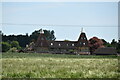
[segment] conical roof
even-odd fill
[[[45,33],[40,33],[40,34],[36,42],[35,46],[40,47],[48,47],[48,43],[44,34]]]
[[[88,44],[88,41],[86,35],[82,30],[81,33],[78,39],[78,41],[77,46],[80,47],[84,46],[85,47],[86,46],[87,48]]]

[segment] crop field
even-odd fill
[[[120,76],[119,72],[120,72],[118,63],[119,61],[117,56],[110,55],[108,56],[87,55],[74,55],[56,54],[46,54],[28,53],[2,53],[2,59],[0,59],[2,62],[2,78],[117,78]]]

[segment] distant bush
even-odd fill
[[[1,42],[2,46],[2,52],[7,52],[11,47],[11,45],[7,42]]]
[[[18,41],[12,41],[11,44],[11,48],[17,47],[15,48],[20,49],[21,48]]]
[[[8,52],[17,52],[17,48],[15,47],[11,48],[10,48]]]

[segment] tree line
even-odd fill
[[[114,38],[111,43],[108,42],[103,39],[100,39],[96,37],[93,37],[89,39],[89,43],[90,51],[92,54],[96,49],[101,48],[108,47],[112,47],[116,49],[117,53],[120,53],[120,38],[117,42]]]
[[[11,51],[12,50],[16,49],[14,50],[23,49],[27,46],[25,45],[27,45],[32,42],[36,42],[41,30],[42,29],[38,30],[34,30],[36,31],[32,32],[31,36],[30,34],[29,36],[27,32],[25,35],[3,35],[5,34],[0,31],[0,35],[2,36],[2,43],[1,41],[2,45],[2,51],[5,52],[9,50],[11,47]],[[112,41],[113,42],[107,42],[106,40],[97,38],[98,37],[94,37],[92,38],[91,38],[88,40],[90,45],[89,44],[90,48],[90,49],[92,52],[96,50],[96,49],[104,46],[105,47],[112,47],[116,48],[117,52],[120,53],[120,38],[117,42],[114,38]],[[51,30],[43,30],[44,32],[44,34],[47,40],[55,40],[56,38],[54,34],[55,33],[54,30],[49,31]]]
[[[0,30],[0,34],[2,36],[2,50],[3,52],[8,51],[9,49],[14,47],[15,48],[16,47],[17,49],[22,49],[22,48],[25,48],[27,44],[28,45],[29,43],[31,43],[31,42],[36,42],[41,30],[43,29],[40,29],[40,30],[35,30],[34,32],[33,31],[31,35],[28,35],[28,33],[25,34],[25,35],[15,35],[13,34],[13,35],[4,35],[4,33],[1,32]],[[54,30],[52,30],[50,31],[50,30],[43,30],[44,31],[44,34],[45,35],[47,40],[55,40],[56,38],[54,34]],[[16,44],[19,48],[16,47],[17,47],[12,45],[12,44]],[[4,50],[5,49],[5,50]]]

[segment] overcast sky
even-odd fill
[[[49,30],[53,30],[55,31],[55,35],[57,39],[58,40],[62,40],[66,39],[71,40],[78,40],[80,33],[82,27],[88,38],[88,39],[94,36],[96,36],[100,38],[103,38],[108,41],[111,42],[113,38],[118,40],[118,3],[116,2],[55,2],[18,2],[20,3],[14,2],[5,2],[3,3],[2,4],[2,14],[3,12],[2,19],[2,23],[7,23],[12,24],[14,25],[3,25],[2,30],[3,33],[8,35],[13,34],[24,34],[29,33],[30,35],[33,31],[38,30],[41,28]]]

